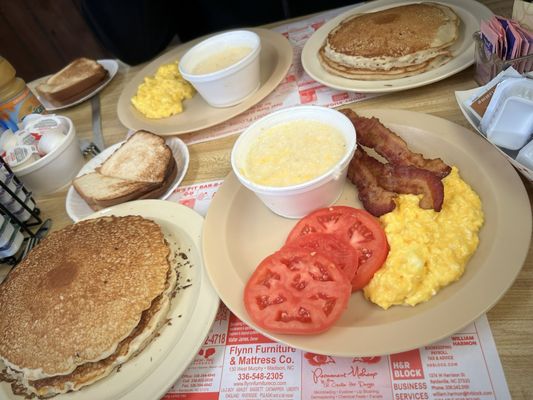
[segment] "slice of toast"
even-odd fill
[[[93,210],[97,210],[139,198],[145,194],[157,189],[159,185],[143,182],[137,182],[113,177],[105,176],[97,172],[92,172],[73,179],[73,186],[78,193],[89,205]]]
[[[171,149],[166,145],[165,140],[161,137],[146,131],[139,131],[134,134],[105,161],[97,170],[97,171],[103,175],[135,181],[161,184],[167,175],[173,155]]]
[[[73,180],[73,187],[94,211],[132,200],[158,198],[164,194],[168,189],[177,176],[178,170],[177,163],[172,156],[165,172],[163,180],[158,183],[137,181],[104,175],[96,171],[78,177]]]
[[[108,77],[108,72],[102,65],[95,61],[87,58],[78,58],[56,73],[48,78],[44,83],[39,84],[36,88],[37,92],[46,99],[55,105],[61,105],[79,99],[87,94],[103,82]]]

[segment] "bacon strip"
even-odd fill
[[[396,193],[386,190],[379,185],[376,177],[373,172],[374,167],[372,166],[373,160],[380,165],[380,162],[367,155],[365,151],[358,147],[355,152],[354,156],[349,164],[347,176],[350,181],[355,184],[358,191],[358,196],[364,207],[370,213],[375,216],[380,216],[392,211],[396,206],[393,199],[398,195]]]
[[[382,163],[367,154],[362,148],[358,147],[348,169],[348,177],[357,187],[360,199],[365,209],[375,216],[379,216],[391,211],[396,207],[393,200],[397,193],[408,194],[423,194],[418,205],[424,209],[433,209],[437,212],[441,210],[444,198],[444,190],[442,182],[436,175],[429,171],[412,166],[398,166]]]
[[[403,139],[387,128],[376,118],[367,118],[359,116],[351,109],[343,109],[339,110],[350,119],[356,128],[357,132],[357,142],[361,145],[372,148],[379,154],[387,159],[392,165],[399,166],[412,166],[432,172],[440,178],[445,178],[452,169],[439,158],[435,159],[425,159],[421,154],[412,152]]]

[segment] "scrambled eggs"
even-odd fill
[[[145,77],[144,82],[139,85],[136,95],[130,100],[136,109],[149,118],[165,118],[183,111],[182,101],[191,98],[195,92],[194,88],[186,81],[183,78],[179,72],[178,62],[168,64],[164,64],[159,67],[154,77]]]
[[[453,167],[451,173],[443,179],[444,189],[444,203],[441,212],[421,209],[418,205],[419,197],[414,195],[398,195],[396,209],[380,218],[385,230],[390,247],[390,251],[387,260],[364,289],[364,296],[386,310],[392,305],[415,305],[428,300],[442,288],[459,279],[463,273],[467,262],[478,246],[478,232],[484,221],[480,198],[467,183],[461,179],[457,168]]]

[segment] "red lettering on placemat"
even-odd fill
[[[254,330],[236,317],[235,315],[231,314],[230,317],[228,331],[228,337],[226,343],[228,345],[242,344],[265,343],[273,343],[272,340]]]
[[[299,92],[300,98],[300,102],[303,104],[309,103],[313,102],[317,100],[316,90],[313,88],[311,89],[303,90]]]
[[[418,349],[410,351],[390,355],[390,359],[392,375],[395,380],[414,379],[424,379],[422,363],[419,350]]]
[[[167,393],[161,400],[185,400],[183,399],[190,400],[219,400],[219,392],[208,392],[206,393]]]
[[[342,93],[340,93],[332,95],[332,100],[333,102],[337,102],[345,100],[349,98],[349,97],[348,93],[344,92]]]

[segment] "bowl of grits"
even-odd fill
[[[356,134],[354,126],[344,114],[329,108],[313,106],[297,106],[272,113],[257,121],[246,129],[237,140],[232,150],[231,157],[232,168],[239,181],[247,188],[254,192],[269,209],[278,215],[289,218],[300,218],[316,209],[329,206],[335,202],[342,193],[348,166],[356,148]]]
[[[188,50],[182,58],[179,66],[181,75],[192,84],[209,105],[216,107],[230,107],[243,101],[260,87],[260,62],[261,40],[255,32],[243,30],[225,32],[206,39]]]

